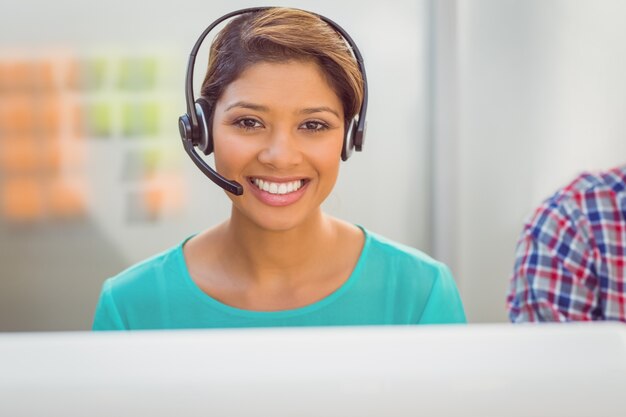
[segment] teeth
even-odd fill
[[[271,194],[285,194],[290,193],[296,191],[301,188],[303,184],[303,180],[292,181],[285,183],[277,183],[266,181],[260,179],[254,178],[253,181],[258,188]]]

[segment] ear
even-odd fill
[[[199,126],[199,135],[194,144],[206,155],[208,155],[213,152],[212,127],[213,112],[210,103],[204,98],[201,97],[196,100],[195,105]]]

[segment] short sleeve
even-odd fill
[[[127,329],[117,308],[113,298],[110,280],[106,280],[103,285],[99,300],[96,309],[92,329],[96,331],[105,330],[125,330]]]
[[[438,274],[434,282],[429,296],[419,321],[419,324],[458,324],[467,322],[462,302],[455,282],[447,266],[441,265],[438,270]]]

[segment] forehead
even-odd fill
[[[328,82],[325,73],[315,61],[287,61],[285,62],[262,62],[251,65],[242,72],[239,77],[227,86],[218,101],[218,105],[238,101],[247,101],[265,105],[305,107],[311,105],[317,106],[322,105],[331,106],[338,111],[342,109],[340,98]]]

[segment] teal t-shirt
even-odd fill
[[[269,312],[245,310],[227,305],[209,296],[198,287],[189,275],[184,259],[183,242],[173,248],[134,266],[104,282],[93,325],[94,330],[177,329],[188,328],[228,328],[296,326],[441,324],[466,322],[463,306],[454,281],[447,267],[415,249],[391,241],[364,229],[365,243],[353,272],[343,285],[325,298],[300,308]]]

